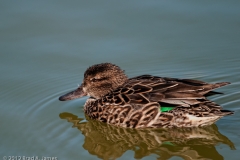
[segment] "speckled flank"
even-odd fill
[[[109,104],[105,105],[101,105],[97,100],[91,98],[86,101],[84,109],[86,114],[91,118],[94,119],[111,124],[123,127],[136,128],[144,128],[148,127],[153,128],[160,128],[183,127],[195,127],[209,125],[215,122],[223,116],[225,115],[232,114],[232,112],[228,112],[222,113],[219,107],[217,106],[213,109],[209,108],[209,112],[205,112],[205,110],[201,110],[204,104],[210,102],[208,101],[201,104],[192,106],[187,108],[183,107],[177,107],[173,110],[168,112],[164,112],[160,113],[158,108],[160,107],[159,103],[153,102],[147,104],[141,107],[138,107],[132,104],[118,105]]]

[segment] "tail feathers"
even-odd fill
[[[227,110],[222,109],[222,107],[216,103],[208,100],[206,101],[199,105],[204,108],[206,106],[208,107],[211,117],[212,115],[223,116],[230,115],[234,113],[233,111]]]
[[[227,115],[231,115],[234,114],[234,111],[226,110],[219,110],[222,112],[217,114],[223,116]]]
[[[218,94],[224,94],[221,92],[211,91],[207,93],[203,96],[207,96],[206,97]]]
[[[214,102],[207,100],[202,100],[202,102],[198,104],[191,106],[193,107],[187,108],[188,111],[193,113],[195,116],[204,117],[213,117],[217,116],[222,117],[224,116],[233,114],[235,112],[228,110],[224,110],[221,106]]]

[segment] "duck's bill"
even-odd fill
[[[83,92],[83,90],[81,86],[75,90],[68,93],[60,97],[59,98],[60,101],[64,101],[71,100],[85,96],[87,95]]]

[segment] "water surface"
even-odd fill
[[[240,135],[238,126],[240,126],[240,90],[240,29],[240,1],[202,1],[196,2],[184,0],[186,1],[113,1],[23,1],[0,1],[0,56],[0,85],[1,89],[0,96],[0,138],[1,142],[0,149],[1,156],[49,156],[61,159],[174,159],[239,159]],[[210,99],[220,104],[226,109],[235,111],[235,115],[224,117],[214,125],[205,128],[184,130],[135,130],[118,128],[88,120],[83,111],[83,106],[87,98],[66,102],[57,101],[59,96],[75,88],[81,83],[84,71],[91,65],[103,62],[111,62],[120,66],[129,77],[146,74],[168,77],[185,78],[192,78],[212,83],[224,81],[230,82],[232,84],[216,90],[226,94],[209,97]]]

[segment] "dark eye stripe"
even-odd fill
[[[92,82],[101,81],[107,79],[107,77],[102,77],[100,78],[92,78],[91,80]]]
[[[92,78],[91,80],[92,82],[96,82],[98,80],[96,78]]]

